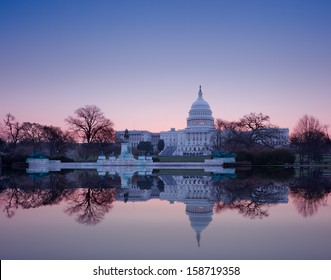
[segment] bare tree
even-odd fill
[[[17,122],[15,117],[11,114],[9,113],[5,116],[4,123],[6,127],[5,135],[5,139],[8,144],[8,147],[10,151],[10,155],[13,155],[17,146],[17,143],[21,140],[22,136],[22,125],[18,122]]]
[[[1,173],[2,158],[2,154],[6,149],[6,143],[0,136],[0,175]]]
[[[49,148],[49,152],[50,156],[55,156],[64,155],[65,152],[67,148],[67,144],[70,142],[73,142],[73,140],[71,136],[70,136],[68,132],[63,132],[60,127],[48,126],[43,126],[43,137],[46,144],[47,144]]]
[[[313,116],[310,116],[306,114],[299,120],[293,132],[290,137],[291,143],[296,149],[299,154],[300,158],[300,162],[303,163],[306,156],[307,158],[307,163],[311,163],[311,160],[315,160],[320,161],[322,153],[327,144],[330,140],[325,126],[321,124],[319,120]]]
[[[270,124],[270,117],[261,113],[257,114],[258,113],[251,113],[242,117],[239,121],[238,125],[245,134],[246,142],[246,147],[250,147],[255,144],[267,145],[272,137],[272,133],[270,129],[275,127]]]
[[[216,119],[215,124],[216,131],[215,132],[213,139],[213,144],[214,148],[218,150],[222,149],[224,142],[222,135],[227,128],[227,121],[220,119]]]
[[[233,121],[231,122],[219,119],[217,119],[215,125],[216,129],[215,142],[215,147],[224,148],[231,151],[245,150],[253,148],[257,146],[269,146],[269,143],[272,137],[272,128],[276,127],[270,124],[270,117],[261,113],[251,113],[244,116],[238,121]]]
[[[113,122],[105,117],[104,113],[98,107],[94,105],[87,105],[87,106],[79,108],[75,111],[75,116],[70,116],[64,120],[70,125],[70,130],[76,134],[80,139],[82,143],[86,143],[82,147],[82,156],[86,159],[92,156],[96,156],[97,150],[101,151],[106,144],[114,142],[115,135],[113,127]]]
[[[81,140],[86,143],[101,142],[105,141],[109,142],[114,140],[114,135],[113,122],[105,117],[103,112],[97,106],[93,105],[87,105],[87,106],[79,108],[75,111],[75,116],[68,116],[65,120],[69,125],[71,130],[77,133]]]
[[[39,148],[40,150],[40,146],[44,139],[43,138],[43,126],[37,123],[24,122],[22,125],[22,141],[23,141],[32,145],[33,151],[34,152],[36,152]]]

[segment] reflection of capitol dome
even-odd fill
[[[196,238],[198,243],[198,247],[200,244],[201,233],[204,229],[208,227],[208,226],[212,220],[213,210],[213,204],[211,203],[205,203],[198,205],[196,200],[194,205],[187,204],[186,209],[186,213],[189,217],[190,222],[191,226],[195,231],[196,233]]]
[[[202,94],[201,86],[200,86],[197,100],[193,103],[189,112],[189,116],[187,119],[187,127],[188,129],[193,128],[198,128],[196,127],[203,128],[201,127],[210,128],[214,128],[214,119],[212,115],[212,112],[208,103],[203,99]]]

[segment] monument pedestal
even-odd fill
[[[136,164],[136,160],[132,154],[130,145],[128,142],[124,142],[122,143],[121,144],[121,153],[117,159],[116,160],[116,164],[123,165],[134,165]]]
[[[134,159],[133,155],[132,154],[130,144],[128,142],[125,142],[121,143],[121,153],[118,158],[119,159]]]

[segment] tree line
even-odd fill
[[[244,116],[237,121],[229,121],[221,119],[217,119],[215,123],[216,131],[214,139],[214,145],[215,149],[228,151],[237,153],[237,157],[242,160],[247,160],[257,164],[267,164],[270,159],[273,163],[286,162],[294,162],[296,153],[299,157],[300,163],[322,162],[323,155],[331,152],[331,141],[328,133],[327,126],[322,124],[317,118],[306,114],[298,121],[292,133],[290,134],[288,143],[281,143],[284,149],[274,149],[274,145],[273,141],[278,128],[270,122],[270,117],[261,113],[251,113]]]
[[[59,127],[28,122],[20,123],[10,112],[6,115],[0,127],[0,154],[5,160],[29,155],[34,152],[41,151],[51,158],[70,159],[81,159],[85,160],[93,159],[102,152],[107,153],[120,153],[120,145],[115,136],[114,123],[107,118],[100,108],[94,105],[86,105],[75,110],[74,114],[65,118],[65,123],[69,126],[67,131]],[[213,149],[237,153],[238,160],[248,160],[254,163],[266,163],[264,158],[269,159],[274,157],[276,161],[290,161],[289,156],[293,157],[295,152],[299,157],[300,163],[322,162],[324,154],[330,152],[331,141],[326,126],[313,116],[305,115],[300,119],[290,135],[289,142],[284,145],[285,149],[281,153],[274,152],[272,141],[277,126],[270,123],[270,117],[261,113],[251,113],[244,116],[237,121],[229,121],[218,118],[215,122],[216,131],[213,140]],[[154,146],[149,142],[142,141],[137,147],[138,151],[151,154]],[[161,151],[164,147],[164,142],[161,138],[158,144],[158,150]]]
[[[94,105],[86,105],[75,110],[74,114],[65,118],[65,122],[68,126],[68,130],[63,130],[62,128],[50,125],[45,125],[37,123],[25,122],[21,123],[17,121],[16,117],[9,113],[5,117],[0,127],[0,165],[2,161],[10,163],[13,161],[24,161],[27,156],[35,155],[43,152],[47,157],[65,160],[94,160],[100,153],[115,154],[120,154],[120,145],[121,139],[116,139],[113,121],[107,118],[100,108]],[[153,150],[153,146],[151,142],[147,142],[141,141],[138,146],[136,153],[152,154]],[[164,147],[164,141],[160,140],[157,148],[161,151]]]
[[[74,158],[82,158],[86,159],[99,153],[104,149],[115,149],[108,144],[114,144],[115,138],[114,124],[110,119],[106,118],[100,108],[94,105],[87,105],[76,110],[72,116],[68,116],[65,121],[69,128],[68,130],[63,130],[62,128],[50,125],[45,125],[37,123],[25,122],[21,123],[17,121],[16,117],[9,113],[6,115],[0,128],[0,151],[2,156],[6,158],[14,158],[20,155],[28,156],[30,154],[38,151],[42,151],[48,156],[52,158],[57,158],[66,157],[69,150],[75,151],[77,155],[70,155]]]

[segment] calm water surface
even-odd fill
[[[127,172],[99,174],[92,171],[83,171],[57,172],[45,174],[27,174],[23,172],[3,171],[0,177],[0,226],[1,230],[0,247],[0,259],[7,259],[331,259],[331,209],[330,204],[331,178],[320,171],[314,171],[299,173],[298,171],[269,169],[270,170],[237,171],[231,170],[225,174],[209,174],[196,170],[155,171],[151,174],[140,174]]]

